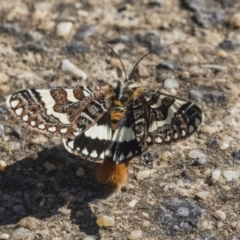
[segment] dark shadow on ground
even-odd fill
[[[105,198],[110,194],[112,190],[99,184],[95,178],[94,163],[87,162],[84,160],[71,158],[64,150],[56,148],[43,150],[39,153],[37,159],[26,158],[7,167],[4,172],[0,172],[0,225],[15,224],[21,219],[28,216],[32,216],[39,219],[45,219],[55,215],[60,214],[59,210],[62,206],[71,210],[70,219],[79,226],[80,230],[88,235],[98,235],[98,227],[96,224],[96,217],[89,208],[89,203],[97,201]],[[83,165],[85,171],[85,175],[80,177],[76,175],[76,171]],[[44,166],[47,163],[54,164],[56,169],[48,172]],[[77,211],[82,213],[80,218],[75,217]]]

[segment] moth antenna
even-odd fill
[[[102,41],[101,42],[113,52],[119,60],[122,66],[124,73],[125,77],[125,81],[127,81],[127,76],[125,68],[123,63],[121,59],[118,55],[113,49],[112,47],[111,47],[106,43]]]
[[[131,72],[131,73],[128,78],[129,80],[132,79],[133,74],[137,67],[140,62],[147,56],[152,53],[163,49],[163,48],[167,48],[172,45],[183,42],[184,41],[179,41],[181,42],[176,42],[169,44],[168,45],[157,48],[150,51],[141,57],[134,66]]]

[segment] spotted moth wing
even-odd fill
[[[135,134],[136,138],[140,145],[145,146],[150,146],[156,144],[164,145],[176,141],[187,138],[189,136],[194,132],[200,124],[202,120],[202,116],[200,108],[195,104],[176,97],[164,94],[160,92],[156,92],[151,90],[145,90],[145,92],[135,99],[129,107],[126,113],[128,117],[132,119],[132,124],[131,126]]]
[[[28,89],[17,92],[9,96],[6,101],[7,106],[12,115],[20,122],[34,130],[49,135],[56,135],[70,138],[74,138],[89,128],[102,117],[104,113],[108,112],[111,105],[110,101],[106,99],[104,93],[100,87],[96,86],[85,87],[81,86],[77,86],[75,87],[56,87],[48,88]]]

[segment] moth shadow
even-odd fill
[[[63,150],[56,148],[43,150],[34,161],[32,158],[26,158],[8,166],[3,172],[0,172],[0,225],[15,224],[23,218],[30,216],[40,219],[46,219],[56,215],[61,215],[60,218],[66,218],[79,226],[80,230],[88,235],[98,235],[99,228],[96,223],[96,217],[88,206],[99,201],[112,194],[112,190],[99,184],[95,178],[95,164],[84,160],[72,158]]]

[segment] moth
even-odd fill
[[[64,146],[68,152],[94,162],[99,163],[99,170],[97,170],[97,176],[100,182],[105,183],[112,182],[117,184],[126,180],[126,171],[127,163],[133,158],[144,152],[148,147],[153,145],[158,146],[169,144],[189,137],[197,128],[201,124],[202,118],[201,109],[195,104],[177,97],[165,94],[158,91],[144,88],[135,82],[130,77],[124,81],[117,81],[110,85],[106,85],[102,87],[93,85],[89,86],[59,87],[28,89],[22,90],[12,94],[7,98],[6,103],[9,110],[13,117],[25,125],[38,132],[52,136],[58,136],[62,138]]]

